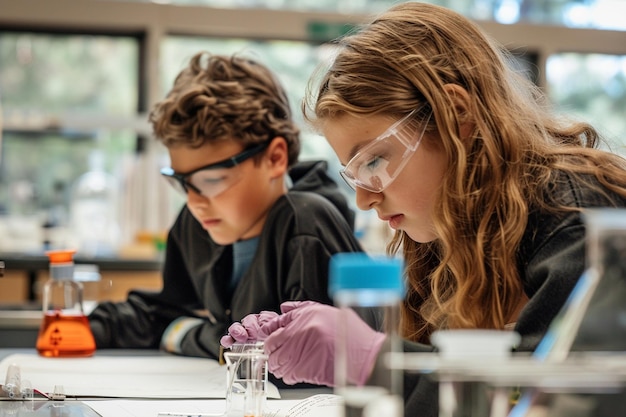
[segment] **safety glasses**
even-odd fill
[[[250,148],[249,148],[234,156],[202,167],[185,174],[177,173],[170,167],[161,168],[161,173],[173,187],[184,194],[188,193],[190,189],[196,193],[208,198],[214,197],[225,191],[241,179],[240,171],[231,169],[265,150],[271,141],[267,141]]]
[[[430,110],[424,117],[417,117],[424,109],[416,109],[395,123],[379,136],[360,150],[347,164],[340,172],[341,176],[352,189],[356,190],[357,187],[376,193],[380,193],[394,181],[408,161],[417,149],[422,139],[432,113]]]

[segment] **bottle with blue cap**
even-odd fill
[[[399,308],[405,293],[403,274],[403,263],[401,259],[381,256],[370,256],[364,253],[338,253],[331,258],[329,272],[329,291],[335,305],[342,310],[343,319],[338,325],[335,365],[335,393],[341,396],[344,402],[345,417],[362,417],[374,415],[385,417],[398,417],[403,415],[402,384],[402,371],[388,369],[384,370],[384,378],[376,378],[378,382],[385,381],[384,385],[372,385],[367,381],[356,382],[349,377],[350,355],[355,353],[349,347],[352,338],[350,333],[356,331],[349,326],[348,315],[355,312],[370,324],[375,323],[375,330],[383,332],[387,335],[385,343],[390,343],[389,350],[393,352],[401,352],[401,341],[398,334]]]

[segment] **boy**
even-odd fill
[[[330,304],[327,288],[328,261],[335,252],[362,251],[352,231],[354,215],[337,186],[326,174],[326,163],[321,161],[296,164],[300,148],[299,130],[294,124],[286,94],[271,72],[259,63],[236,55],[231,57],[199,53],[192,58],[188,67],[180,73],[167,97],[155,106],[150,116],[155,135],[168,149],[172,165],[161,173],[177,188],[186,194],[187,202],[169,232],[163,271],[163,289],[157,293],[132,291],[125,302],[100,304],[89,317],[98,348],[160,348],[177,354],[215,358],[219,356],[220,338],[232,323],[259,311],[280,311],[280,303],[290,300],[312,300]]]

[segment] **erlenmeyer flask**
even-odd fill
[[[43,302],[43,319],[37,340],[36,347],[39,354],[48,357],[79,357],[92,356],[96,349],[95,341],[82,305],[83,300],[82,285],[74,280],[74,265],[73,258],[74,250],[59,250],[46,252],[50,259],[50,278],[44,287]]]

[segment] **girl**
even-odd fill
[[[437,329],[513,329],[523,336],[517,350],[534,350],[585,268],[585,228],[581,215],[587,207],[626,207],[626,161],[618,155],[597,149],[600,135],[592,126],[559,118],[549,111],[538,88],[511,68],[505,50],[494,43],[471,21],[448,9],[415,1],[395,5],[359,31],[338,40],[339,52],[304,108],[307,119],[324,134],[344,166],[342,175],[356,191],[356,203],[361,210],[373,210],[396,231],[388,251],[402,251],[405,260],[408,292],[402,309],[401,331],[407,351],[431,351],[429,336]],[[265,317],[253,325],[235,325],[222,344],[228,344],[245,333],[264,339],[270,370],[288,382],[333,383],[334,333],[328,324],[336,321],[337,308],[309,302],[283,304],[283,316]],[[406,415],[437,416],[436,388],[424,378],[407,374],[404,383]],[[355,343],[370,352],[354,364],[354,379],[361,383],[370,377],[385,346],[383,336],[366,326],[360,326],[362,337]],[[325,349],[304,349],[308,340]]]

